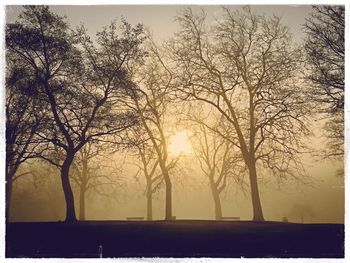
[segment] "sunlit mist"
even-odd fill
[[[193,151],[192,146],[189,139],[189,132],[185,130],[184,131],[180,131],[176,133],[170,138],[169,143],[168,151],[171,156],[177,156],[181,154],[184,155],[191,155]]]
[[[346,145],[344,141],[345,107],[345,5],[322,5],[100,5],[75,6],[65,5],[7,5],[2,48],[6,55],[3,73],[3,102],[2,134],[4,169],[3,181],[5,257],[36,258],[49,257],[62,258],[154,258],[209,257],[220,258],[344,258],[345,208],[346,173],[350,171],[344,165]]]

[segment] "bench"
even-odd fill
[[[222,220],[230,220],[239,221],[240,219],[240,217],[226,217],[222,216],[221,219]]]
[[[137,221],[144,220],[144,217],[126,217],[127,220]]]

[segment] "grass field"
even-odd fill
[[[225,258],[250,257],[256,258],[269,257],[287,257],[340,258],[344,257],[344,225],[338,224],[300,224],[273,222],[267,222],[259,223],[247,221],[213,221],[179,220],[177,221],[90,221],[68,224],[60,222],[36,223],[7,223],[6,228],[6,257],[55,257],[78,258],[115,257],[221,257]]]

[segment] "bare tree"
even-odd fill
[[[345,10],[344,6],[334,6],[328,5],[326,6],[313,6],[313,11],[310,18],[307,19],[305,25],[305,31],[307,35],[304,46],[306,51],[309,69],[307,78],[314,84],[310,88],[307,93],[311,101],[315,103],[315,108],[328,119],[325,125],[325,129],[326,135],[329,140],[328,151],[326,157],[341,157],[344,153],[344,97],[345,87],[344,83],[345,43]]]
[[[147,152],[147,149],[144,147],[140,146],[138,149],[142,165],[140,169],[143,173],[146,179],[146,185],[147,207],[147,220],[152,220],[153,218],[153,196],[160,187],[163,182],[163,175],[158,172],[157,174],[157,167],[159,163],[159,161],[158,160],[154,160],[154,152],[151,151],[154,149],[148,149],[151,152]]]
[[[18,58],[12,54],[7,56],[6,92],[6,220],[9,218],[11,205],[12,193],[12,183],[20,177],[29,174],[27,171],[19,174],[17,172],[20,167],[26,160],[36,157],[40,149],[40,144],[41,140],[36,135],[37,131],[42,128],[45,115],[39,111],[41,103],[36,96],[37,83],[30,75],[29,71]]]
[[[132,97],[133,101],[132,103],[126,101],[126,104],[138,113],[142,127],[145,131],[150,142],[152,149],[156,156],[158,164],[160,168],[165,185],[166,200],[165,209],[165,220],[172,220],[172,186],[171,177],[169,172],[172,167],[174,167],[180,156],[174,159],[169,158],[168,147],[168,136],[166,133],[166,121],[165,119],[168,106],[171,102],[171,98],[170,94],[172,90],[172,75],[160,56],[157,48],[151,40],[150,42],[149,55],[149,59],[145,66],[138,71],[139,87]]]
[[[120,178],[122,167],[116,167],[108,156],[108,151],[106,151],[106,147],[113,147],[110,145],[104,145],[91,141],[90,141],[82,147],[76,156],[73,162],[70,177],[77,186],[79,194],[79,220],[86,220],[86,196],[88,192],[93,191],[100,195],[109,196],[115,193],[117,186],[120,186]],[[106,187],[110,188],[108,193]]]
[[[137,155],[140,160],[140,165],[137,165],[139,169],[137,173],[142,173],[146,180],[146,188],[147,210],[147,217],[146,215],[147,220],[153,220],[153,196],[160,188],[163,182],[163,177],[161,173],[159,173],[159,161],[156,155],[153,147],[151,147],[145,143],[141,144],[136,145],[137,151]]]
[[[146,216],[147,220],[153,220],[153,197],[160,189],[164,184],[164,177],[160,168],[159,163],[159,159],[156,151],[150,139],[148,134],[145,129],[146,128],[140,127],[134,127],[130,133],[129,131],[129,143],[134,146],[130,148],[131,152],[130,156],[137,158],[139,162],[133,162],[132,165],[137,166],[138,169],[135,175],[136,180],[139,180],[139,175],[144,176],[146,183],[146,190],[145,188],[146,200],[147,214]],[[167,166],[168,172],[171,173],[172,178],[176,178],[175,176],[180,173],[186,173],[181,168],[178,162],[182,154],[176,156],[170,160]],[[135,151],[137,153],[132,153]]]
[[[75,223],[76,219],[74,204],[74,198],[69,179],[69,170],[76,154],[85,144],[91,140],[123,131],[136,123],[136,119],[129,109],[118,108],[117,103],[133,86],[128,76],[128,66],[133,62],[140,61],[143,53],[139,48],[143,40],[142,34],[143,30],[141,24],[134,28],[124,21],[123,21],[119,38],[116,23],[112,23],[109,28],[105,28],[97,34],[98,47],[95,47],[83,28],[79,29],[75,36],[69,33],[69,27],[62,17],[52,13],[47,6],[26,6],[17,22],[7,25],[6,38],[7,49],[21,57],[23,61],[32,71],[48,106],[51,119],[51,124],[45,133],[41,133],[42,138],[48,138],[50,144],[63,150],[63,161],[58,163],[42,154],[42,158],[57,166],[61,169],[61,180],[66,202],[66,221]]]
[[[264,221],[258,186],[258,173],[256,167],[259,162],[274,174],[283,177],[290,174],[296,178],[303,172],[298,154],[302,146],[300,142],[301,136],[309,132],[304,123],[307,112],[302,95],[298,67],[300,63],[301,52],[293,43],[287,28],[280,23],[280,17],[267,17],[253,14],[249,8],[244,8],[240,11],[234,11],[228,8],[223,8],[224,16],[209,31],[205,24],[205,14],[195,15],[191,9],[185,9],[177,19],[181,28],[169,45],[172,52],[174,64],[174,70],[181,92],[186,99],[193,99],[206,103],[215,109],[231,127],[235,134],[227,139],[231,142],[232,146],[238,148],[249,172],[249,177],[254,221]]]
[[[202,122],[199,125],[199,132],[194,135],[193,138],[197,137],[195,149],[196,155],[200,163],[200,167],[203,173],[208,177],[215,208],[215,216],[216,220],[222,220],[222,211],[220,195],[227,186],[228,180],[233,179],[238,183],[242,183],[242,177],[234,176],[237,169],[239,156],[235,157],[232,153],[232,146],[230,142],[214,133]]]

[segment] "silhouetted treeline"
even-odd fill
[[[165,188],[165,220],[173,220],[173,180],[184,181],[185,173],[192,169],[205,175],[214,203],[216,220],[223,219],[220,195],[233,185],[250,194],[254,221],[264,221],[263,209],[259,189],[259,178],[269,174],[280,180],[291,178],[303,181],[307,175],[304,169],[303,154],[310,151],[306,140],[312,136],[310,120],[319,114],[327,114],[328,121],[325,128],[330,142],[329,155],[342,158],[344,106],[344,7],[314,6],[314,12],[305,24],[306,38],[304,45],[295,43],[288,27],[282,24],[280,17],[254,13],[248,6],[240,9],[222,7],[222,16],[213,24],[207,24],[207,14],[195,12],[190,8],[183,8],[175,20],[179,27],[172,38],[161,44],[155,42],[142,24],[132,25],[123,19],[113,22],[91,37],[86,27],[71,28],[66,18],[51,11],[48,6],[25,6],[17,21],[6,25],[6,217],[10,216],[13,187],[17,180],[34,175],[40,171],[24,165],[45,162],[58,174],[60,180],[54,181],[55,191],[63,191],[66,222],[86,220],[86,195],[90,192],[113,199],[124,186],[121,177],[133,174],[124,171],[125,163],[131,163],[144,178],[148,221],[152,219],[152,198],[160,189]],[[190,157],[182,153],[173,156],[169,151],[170,137],[180,129],[188,131],[193,153]],[[115,163],[114,155],[121,151],[126,158]],[[185,167],[185,158],[193,159],[192,165]],[[24,195],[18,188],[17,199]],[[79,218],[75,213],[79,206]]]

